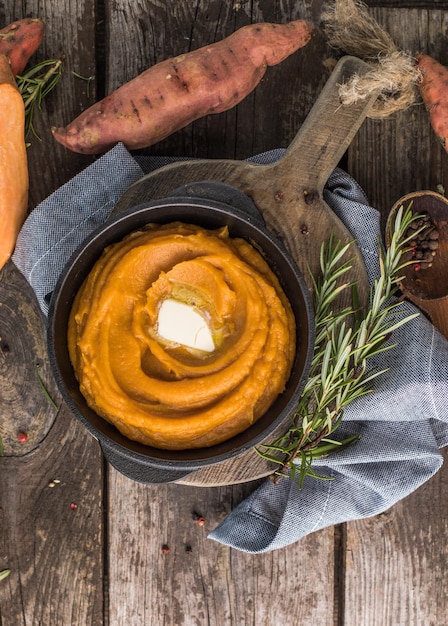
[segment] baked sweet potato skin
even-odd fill
[[[18,89],[11,69],[9,60],[6,55],[0,53],[0,109],[1,113],[0,122],[0,269],[4,266],[13,252],[18,234],[26,216],[28,205],[28,166],[24,132],[25,122],[25,114],[23,98]]]
[[[431,56],[422,54],[417,54],[416,59],[422,76],[419,87],[422,98],[430,117],[430,122],[433,129],[446,151],[448,152],[448,69]]]
[[[56,140],[74,152],[92,154],[104,152],[119,142],[123,142],[129,150],[143,148],[154,144],[199,118],[209,114],[226,111],[244,99],[258,84],[265,73],[267,66],[276,65],[309,42],[314,33],[313,25],[305,20],[298,20],[283,24],[262,23],[245,26],[223,40],[162,62],[150,68],[82,113],[66,127],[52,128]]]
[[[25,18],[12,23],[0,30],[0,54],[6,55],[10,62],[13,75],[16,76],[22,73],[31,57],[37,50],[43,39],[45,29],[45,25],[43,21],[37,18]]]

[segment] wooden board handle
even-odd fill
[[[278,176],[285,172],[289,174],[293,170],[300,172],[300,180],[321,192],[331,173],[344,154],[364,120],[371,105],[376,99],[376,95],[349,105],[340,104],[339,87],[355,74],[362,75],[371,70],[370,66],[358,58],[350,56],[345,56],[339,61],[299,131],[282,158],[276,165]]]

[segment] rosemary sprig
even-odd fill
[[[372,391],[371,382],[385,371],[368,368],[368,360],[382,352],[392,349],[395,345],[386,342],[394,331],[418,315],[417,313],[403,317],[394,316],[394,311],[401,301],[395,297],[403,268],[414,261],[403,262],[403,254],[409,250],[410,237],[405,236],[411,222],[421,217],[413,214],[410,205],[406,210],[402,207],[398,210],[391,228],[390,244],[386,252],[379,246],[380,275],[371,288],[368,310],[362,316],[357,304],[356,284],[344,280],[351,267],[351,259],[347,257],[351,243],[344,245],[330,237],[328,244],[321,247],[320,260],[320,277],[313,278],[316,333],[314,351],[309,377],[295,412],[292,416],[289,430],[270,444],[264,444],[256,450],[264,458],[279,465],[273,476],[274,483],[287,474],[301,486],[306,475],[322,479],[312,468],[313,459],[325,456],[352,443],[358,438],[356,434],[342,441],[337,441],[331,437],[341,423],[345,407],[356,399]],[[333,306],[339,295],[348,289],[352,290],[352,306],[334,312]]]
[[[33,124],[36,107],[40,110],[43,99],[52,91],[59,81],[62,75],[63,69],[64,55],[59,59],[51,59],[38,63],[23,74],[16,77],[17,86],[23,98],[25,107],[25,137],[28,137],[29,133],[33,133],[36,138],[40,139],[34,128]]]

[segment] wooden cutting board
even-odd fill
[[[375,97],[349,106],[340,105],[339,85],[356,73],[362,74],[369,70],[369,66],[358,58],[346,56],[339,61],[300,130],[280,160],[268,166],[233,160],[200,160],[176,162],[145,176],[129,188],[120,199],[114,210],[114,214],[129,209],[144,202],[168,197],[171,191],[188,183],[210,180],[229,184],[248,195],[261,211],[268,228],[282,240],[297,263],[311,292],[312,288],[309,271],[316,275],[319,269],[319,255],[322,242],[328,240],[331,234],[343,243],[352,241],[352,236],[323,199],[323,189],[332,171],[336,167],[362,123]],[[180,481],[184,484],[214,486],[250,481],[271,474],[274,466],[263,459],[252,449],[237,458],[198,470]],[[368,283],[363,261],[358,248],[354,244],[349,253],[353,258],[348,280],[357,281],[361,302],[367,303]],[[341,301],[340,306],[350,303]]]

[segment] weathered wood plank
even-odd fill
[[[412,9],[417,9],[417,8],[433,10],[445,10],[448,8],[448,4],[447,0],[403,0],[398,3],[394,0],[366,0],[366,4],[371,7],[398,8],[397,4],[399,4],[399,8],[403,9],[407,8]]]
[[[56,414],[55,408],[46,396],[46,391],[55,401],[60,399],[51,375],[44,334],[44,320],[35,300],[33,292],[24,278],[11,264],[7,264],[0,273],[0,399],[1,413],[0,434],[5,456],[23,456],[38,446],[45,437],[53,424]]]
[[[63,408],[45,441],[26,456],[0,458],[0,570],[8,568],[12,573],[0,584],[0,623],[5,625],[24,626],[29,624],[59,626],[73,625],[100,626],[103,622],[103,549],[102,492],[102,457],[92,439],[67,411]]]
[[[344,624],[362,626],[445,626],[447,622],[446,564],[448,559],[448,502],[446,496],[448,485],[448,467],[444,466],[432,480],[388,511],[369,520],[347,524],[347,535],[345,547],[345,580],[346,588]],[[448,456],[445,450],[444,457],[446,462]]]
[[[348,524],[346,528],[344,624],[362,626],[444,626],[446,622],[446,591],[443,577],[448,556],[447,543],[448,530],[446,493],[448,477],[448,469],[445,465],[434,478],[409,497],[382,515],[368,520]],[[372,204],[381,211],[384,225],[393,203],[406,193],[423,189],[437,190],[438,185],[448,186],[448,159],[430,127],[428,116],[422,104],[418,104],[390,119],[366,121],[349,149],[349,171],[364,188]],[[448,16],[446,11],[407,10],[394,8],[371,10],[377,20],[391,35],[398,46],[411,54],[421,51],[432,55],[443,63],[448,63],[448,50],[444,40],[448,27]]]
[[[332,624],[334,601],[334,529],[318,533],[293,547],[259,556],[243,554],[206,539],[206,532],[217,525],[253,486],[253,484],[205,489],[182,485],[146,486],[132,482],[110,468],[109,477],[109,609],[111,624],[146,625],[175,624],[179,626],[195,624],[286,624],[293,621]],[[271,68],[255,93],[232,111],[198,120],[146,152],[154,154],[194,156],[208,158],[243,158],[271,148],[289,145],[329,74],[322,62],[323,42],[317,36],[304,57],[301,51],[279,67]],[[178,0],[168,3],[156,0],[141,4],[121,0],[110,7],[108,28],[111,45],[108,60],[109,91],[131,78],[148,65],[222,38],[241,26],[254,21],[286,21],[293,18],[310,17],[306,6],[296,2],[273,3],[185,2]],[[198,527],[191,515],[195,508],[206,517],[206,527]],[[314,572],[309,576],[297,578],[297,571]],[[170,548],[169,554],[161,554],[165,542]]]
[[[13,265],[9,265],[2,270],[0,282],[0,334],[3,340],[0,366],[1,430],[5,440],[5,457],[0,460],[0,569],[9,568],[12,574],[0,585],[0,620],[1,624],[89,625],[100,626],[103,622],[103,575],[102,456],[94,440],[62,409],[55,419],[55,410],[45,397],[35,375],[36,364],[40,365],[39,374],[54,398],[60,402],[48,369],[43,322],[31,293]],[[86,165],[87,161],[57,146],[51,135],[50,126],[72,118],[79,106],[84,106],[95,97],[94,84],[90,84],[90,94],[87,94],[87,82],[73,77],[73,70],[85,76],[95,73],[95,22],[94,3],[81,1],[74,3],[59,0],[51,3],[4,1],[0,7],[0,18],[2,25],[29,15],[43,19],[46,24],[45,40],[29,64],[66,54],[64,77],[57,88],[44,102],[34,124],[41,140],[31,137],[28,152],[30,176],[30,209]],[[17,439],[18,429],[25,431],[28,438],[20,444]]]
[[[111,468],[109,475],[109,529],[110,623],[115,625],[138,626],[158,626],[162,624],[184,626],[213,624],[228,625],[256,624],[262,626],[296,623],[311,623],[331,625],[333,621],[333,528],[305,539],[294,546],[266,554],[250,555],[227,548],[207,538],[207,534],[254,488],[253,482],[231,488],[197,488],[178,485],[151,486],[134,483]],[[204,516],[204,526],[197,525],[197,514]],[[163,545],[170,550],[163,553]]]

